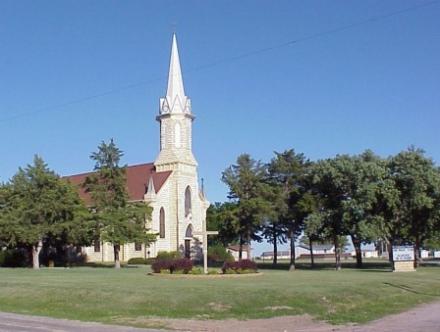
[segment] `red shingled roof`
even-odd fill
[[[150,177],[153,176],[153,182],[156,192],[159,192],[161,188],[168,178],[172,171],[158,172],[155,171],[155,167],[153,163],[146,163],[137,165],[127,166],[126,170],[127,190],[130,201],[136,201],[143,200],[145,192],[146,193]],[[92,172],[91,172],[63,177],[73,184],[78,186],[78,190],[81,198],[87,203],[91,202],[90,195],[82,188],[82,184],[89,175],[94,174]]]

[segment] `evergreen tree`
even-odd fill
[[[306,192],[304,184],[304,178],[310,163],[303,154],[297,153],[292,149],[279,153],[275,151],[275,156],[268,165],[268,182],[272,190],[268,192],[267,198],[271,204],[271,211],[269,221],[266,225],[264,235],[274,247],[274,264],[276,264],[277,243],[285,243],[288,238],[290,241],[290,268],[292,271],[295,267],[295,242],[297,238],[302,232],[304,224],[304,219],[307,213],[304,209],[300,209],[298,203]]]
[[[246,244],[250,245],[252,240],[261,241],[259,234],[262,224],[270,209],[270,203],[262,197],[269,190],[265,182],[266,174],[266,166],[259,161],[256,161],[247,154],[241,154],[237,160],[237,164],[231,166],[224,171],[222,175],[222,181],[229,186],[229,193],[228,197],[232,202],[236,203],[236,211],[235,215],[237,227],[236,227],[239,240],[239,258],[241,261],[242,255],[243,245]]]
[[[87,192],[92,196],[94,216],[96,227],[96,235],[100,240],[112,243],[114,251],[115,268],[120,268],[120,251],[121,245],[134,242],[147,245],[156,240],[156,235],[149,233],[146,227],[146,222],[151,219],[151,209],[145,202],[130,202],[126,188],[125,167],[119,166],[120,159],[123,155],[122,151],[117,147],[112,139],[107,145],[104,141],[98,146],[98,150],[92,154],[90,158],[95,161],[95,171],[91,176],[87,177],[84,186]]]

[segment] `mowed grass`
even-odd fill
[[[149,267],[138,267],[120,269],[80,267],[69,269],[58,268],[35,271],[28,269],[0,269],[0,311],[12,312],[118,324],[149,326],[148,318],[195,318],[208,319],[239,318],[260,318],[285,315],[309,314],[316,318],[338,324],[353,322],[361,323],[410,308],[418,304],[440,299],[440,267],[425,267],[410,273],[393,273],[381,268],[360,270],[346,269],[338,272],[331,269],[285,271],[264,269],[261,276],[233,278],[168,278],[147,275]]]

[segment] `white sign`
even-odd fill
[[[393,246],[393,260],[396,261],[414,261],[414,247],[410,246]]]

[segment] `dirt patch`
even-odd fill
[[[209,332],[229,332],[233,331],[246,332],[266,332],[264,331],[285,332],[372,332],[384,331],[391,332],[399,332],[403,331],[412,332],[436,332],[440,331],[440,302],[434,302],[434,303],[422,305],[408,311],[393,315],[388,316],[364,325],[353,325],[337,326],[314,320],[310,315],[291,316],[287,316],[264,319],[236,320],[237,319],[217,320],[192,320],[170,319],[163,320],[162,323],[168,328],[180,331]],[[280,306],[278,307],[266,307],[267,310],[287,310],[287,306]]]

